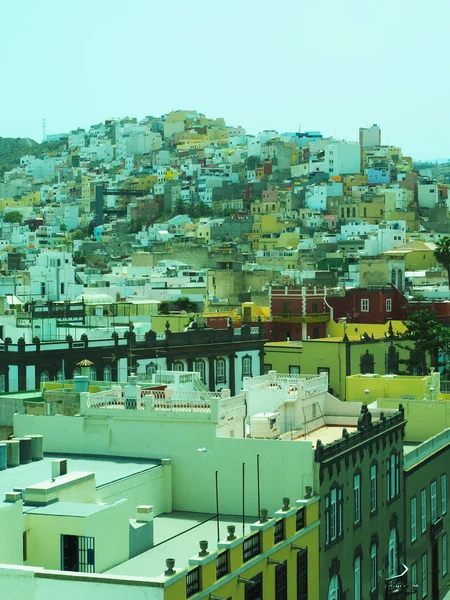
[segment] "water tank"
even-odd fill
[[[19,454],[19,450],[20,444],[18,440],[2,440],[0,443],[7,445],[7,464],[8,468],[14,467],[20,464]]]
[[[75,376],[73,382],[74,380],[74,391],[80,393],[84,392],[88,392],[89,384],[89,380],[88,376],[83,376],[79,375],[81,376]]]
[[[269,439],[274,439],[279,437],[280,433],[280,428],[279,421],[280,417],[279,413],[270,412],[266,413],[261,413],[253,415],[250,419],[250,432],[252,438]]]
[[[20,464],[27,464],[31,462],[31,438],[13,438],[18,440],[20,445],[19,446],[19,456]]]
[[[0,444],[0,471],[5,470],[7,467],[7,444],[1,443]]]
[[[43,459],[43,435],[39,434],[27,434],[23,437],[31,439],[31,461],[38,461]]]

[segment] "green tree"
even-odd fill
[[[3,221],[7,223],[21,223],[23,218],[22,212],[18,211],[11,211],[4,214]]]
[[[195,302],[190,301],[188,297],[181,297],[176,301],[174,303],[179,311],[183,311],[183,310],[187,312],[196,312],[197,308],[197,306]]]
[[[406,362],[409,371],[415,370],[422,374],[427,374],[426,358],[428,354],[430,361],[430,365],[437,370],[439,366],[439,350],[450,340],[449,329],[445,327],[440,323],[436,312],[425,308],[417,310],[409,315],[407,320],[403,322],[406,328],[403,338],[414,341],[414,349],[411,353],[410,360]]]
[[[167,301],[161,301],[159,305],[158,306],[158,313],[162,315],[169,315],[171,311],[170,310],[170,303]]]
[[[172,216],[183,215],[181,214],[186,214],[186,208],[185,204],[181,198],[179,198],[176,203],[174,208],[172,212]]]
[[[447,272],[449,290],[450,288],[450,236],[445,236],[438,241],[436,245],[434,252],[434,256],[439,263],[444,267]]]
[[[65,232],[67,231],[67,227],[65,223],[63,221],[60,225],[60,230],[61,232]]]

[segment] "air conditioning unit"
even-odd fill
[[[52,480],[57,479],[55,478],[67,474],[67,459],[57,459],[52,461],[51,465],[52,469]]]

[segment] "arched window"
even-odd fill
[[[112,378],[112,371],[111,366],[107,365],[106,365],[103,370],[103,380],[106,382],[111,382]]]
[[[89,381],[96,381],[97,379],[96,369],[92,366],[91,366],[89,370]]]
[[[81,373],[80,369],[76,367],[75,369],[74,367],[73,374],[73,378],[77,377],[75,376],[80,376],[81,374]]]
[[[251,357],[247,355],[243,357],[242,362],[242,373],[243,377],[251,377],[252,375],[251,371],[252,363]]]
[[[391,283],[394,285],[396,285],[396,270],[393,268],[391,272]]]
[[[403,274],[401,269],[398,269],[397,284],[398,289],[401,291],[402,291],[403,285]]]
[[[222,358],[218,358],[216,362],[216,383],[225,383],[226,381],[226,363],[224,359]]]
[[[173,364],[173,371],[184,371],[184,367],[183,363],[178,361]]]
[[[46,371],[42,371],[40,375],[40,382],[48,382],[49,380],[49,373]]]
[[[203,383],[205,383],[205,362],[202,360],[200,360],[195,362],[195,370],[199,375]]]
[[[398,553],[397,533],[394,527],[390,532],[389,538],[388,553],[388,577],[395,577],[398,573]]]
[[[339,584],[339,580],[337,575],[335,575],[331,578],[328,590],[328,596],[327,600],[340,600]]]
[[[63,379],[63,374],[62,369],[60,369],[57,371],[57,375],[56,377],[57,381],[62,381]]]

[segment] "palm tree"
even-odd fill
[[[434,256],[438,262],[445,268],[447,272],[449,289],[450,291],[450,236],[445,236],[436,243],[436,247],[434,251]]]

